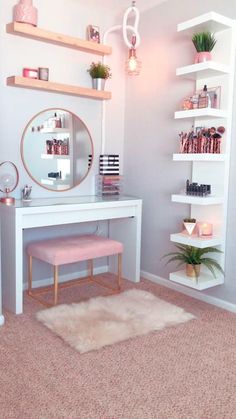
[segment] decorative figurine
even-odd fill
[[[32,186],[25,185],[23,189],[22,190],[22,201],[26,202],[30,202],[31,201],[30,194],[31,196]]]

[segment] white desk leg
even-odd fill
[[[23,235],[21,225],[20,218],[14,218],[11,208],[1,209],[1,224],[2,232],[1,230],[2,246],[2,277],[3,299],[3,307],[17,314],[21,314],[23,311],[23,284],[22,271],[23,273],[22,254],[23,250],[22,235]]]
[[[140,259],[141,237],[141,205],[137,207],[137,213],[135,217],[130,218],[114,219],[109,222],[109,238],[120,241],[124,244],[124,248],[122,272],[122,277],[134,282],[140,282]],[[109,257],[109,271],[115,273],[117,272],[116,262],[114,257]]]

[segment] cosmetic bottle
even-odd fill
[[[210,108],[212,107],[210,95],[207,89],[207,85],[204,85],[203,92],[204,92],[204,96],[206,99],[206,106],[204,106]]]

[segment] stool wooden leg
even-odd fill
[[[121,283],[122,271],[122,254],[118,254],[118,289],[122,288],[121,287]]]
[[[58,297],[58,266],[54,266],[54,305],[58,304],[57,303]]]
[[[93,278],[93,259],[89,260],[88,261],[88,265],[89,277],[91,281]]]
[[[30,255],[28,255],[28,294],[30,294],[32,290],[32,256]]]

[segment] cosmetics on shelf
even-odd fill
[[[211,195],[211,185],[203,184],[199,184],[195,182],[191,183],[190,184],[189,178],[186,182],[186,195],[194,196],[203,197],[210,195]]]
[[[213,127],[209,128],[202,127],[198,127],[187,133],[182,132],[179,134],[180,140],[180,153],[202,153],[221,154],[221,146],[222,136],[225,131],[225,127],[221,126],[217,128]]]
[[[209,88],[208,88],[206,84],[205,84],[201,90],[198,90],[191,95],[187,97],[184,98],[181,104],[181,109],[184,110],[200,109],[205,108],[219,108],[220,106],[220,100],[221,88],[220,86]]]
[[[60,155],[69,155],[69,138],[65,138],[64,140],[60,140],[54,139],[50,140],[46,140],[46,152],[47,154]]]

